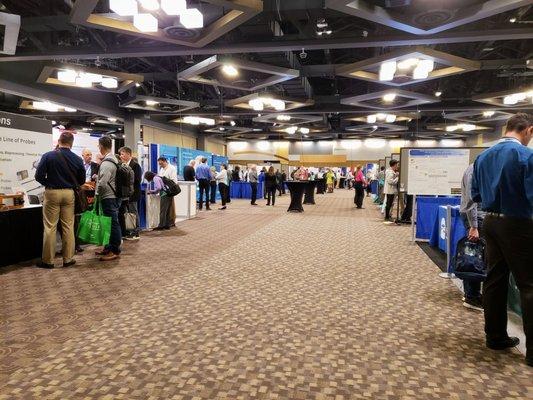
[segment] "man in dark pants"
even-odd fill
[[[526,357],[526,364],[533,367],[533,204],[533,150],[527,147],[533,136],[533,115],[518,113],[508,120],[504,136],[499,143],[482,153],[475,162],[472,184],[472,197],[475,202],[481,202],[483,210],[488,213],[484,221],[485,238],[487,243],[488,276],[484,284],[483,302],[485,318],[486,343],[489,348],[499,350],[516,346],[519,342],[519,338],[507,336],[507,299],[509,279],[509,273],[512,272],[520,293],[527,352]]]
[[[196,162],[195,160],[191,160],[188,165],[185,166],[183,170],[183,175],[184,181],[189,181],[194,182],[195,180],[195,166]]]
[[[251,168],[248,175],[248,179],[251,187],[251,205],[257,205],[256,201],[257,199],[258,176],[257,173],[256,167],[255,165],[251,167]]]
[[[210,190],[211,172],[209,167],[207,164],[207,160],[205,157],[201,159],[201,162],[196,171],[196,178],[199,184],[199,197],[200,195],[199,204],[199,209],[202,210],[203,206],[203,201],[204,193],[205,191],[205,196],[206,210],[211,210],[210,205]]]
[[[386,194],[386,199],[385,220],[390,222],[391,218],[391,211],[394,203],[395,197],[398,191],[397,186],[399,178],[399,162],[396,160],[391,160],[389,163],[390,168],[386,170],[385,176],[384,191],[385,196]]]
[[[461,187],[461,197],[460,214],[464,224],[468,232],[468,239],[472,241],[476,241],[480,239],[485,213],[480,209],[480,204],[474,202],[471,195],[472,177],[474,168],[472,163],[466,170],[463,176]],[[463,305],[468,308],[481,311],[483,310],[481,292],[481,282],[468,279],[463,279],[463,283],[465,298]]]
[[[127,201],[123,201],[119,214],[122,233],[124,240],[132,241],[139,240],[140,224],[140,219],[138,209],[138,203],[141,197],[141,193],[142,171],[141,167],[133,157],[131,148],[127,147],[123,147],[119,149],[120,161],[128,166],[133,170],[134,176],[133,194],[129,198]],[[135,228],[129,232],[126,228],[126,213],[135,215]]]

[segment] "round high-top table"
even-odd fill
[[[290,205],[287,211],[290,212],[303,212],[304,210],[302,204],[303,199],[308,182],[306,181],[287,181],[286,184],[288,188],[290,193],[291,201]]]
[[[318,181],[308,181],[307,187],[306,187],[305,191],[305,195],[304,199],[303,204],[310,204],[314,205],[315,204],[314,195],[315,190],[317,186]]]

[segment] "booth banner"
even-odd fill
[[[185,166],[192,160],[197,160],[202,157],[207,158],[207,162],[210,167],[212,164],[212,153],[207,152],[193,149],[183,148],[179,148],[180,157],[179,160],[180,160],[179,164],[181,170]]]
[[[96,160],[96,156],[99,152],[99,140],[100,136],[91,136],[90,134],[73,131],[71,131],[74,136],[74,142],[71,151],[81,157],[84,149],[87,149],[91,151],[93,156],[92,161]],[[64,130],[54,127],[52,130],[53,142],[52,146],[55,147],[61,134]],[[112,152],[114,153],[115,149],[113,140]]]
[[[410,149],[408,163],[408,194],[425,195],[452,195],[461,193],[461,183],[462,177],[469,164],[470,154],[470,150],[466,149]]]
[[[43,154],[52,150],[52,127],[50,121],[15,114],[0,112],[0,193],[8,193],[22,192],[26,195],[38,195],[45,190],[34,178],[37,167]]]
[[[220,172],[221,166],[222,164],[226,164],[227,167],[228,163],[228,158],[223,156],[213,155],[212,158],[212,166],[214,166],[218,172],[219,170]]]

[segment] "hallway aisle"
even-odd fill
[[[303,214],[287,213],[288,196],[281,197],[274,207],[252,207],[246,201],[232,201],[227,212],[214,211],[201,213],[199,218],[181,223],[174,231],[144,234],[138,243],[125,243],[124,255],[117,264],[96,264],[88,250],[75,268],[48,270],[14,267],[0,275],[2,344],[0,351],[0,399],[242,399],[484,399],[533,399],[533,372],[523,364],[523,356],[514,352],[495,352],[484,348],[483,315],[464,308],[454,284],[438,277],[438,269],[417,246],[409,242],[410,227],[384,226],[376,209],[366,197],[364,210],[354,210],[353,191],[338,190],[334,194],[316,195],[316,206],[306,206]]]

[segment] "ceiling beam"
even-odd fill
[[[462,43],[473,42],[533,39],[533,28],[517,28],[515,29],[503,29],[476,31],[445,32],[422,37],[408,34],[388,36],[366,37],[352,37],[332,39],[284,40],[251,43],[213,44],[200,48],[193,48],[181,46],[158,46],[125,48],[121,47],[111,47],[104,51],[100,49],[89,49],[77,50],[73,49],[54,51],[47,54],[31,53],[0,57],[0,62],[38,61],[54,59],[70,60],[75,59],[116,58],[137,57],[159,57],[220,54],[278,52],[308,50],[369,48],[441,44],[450,43]]]

